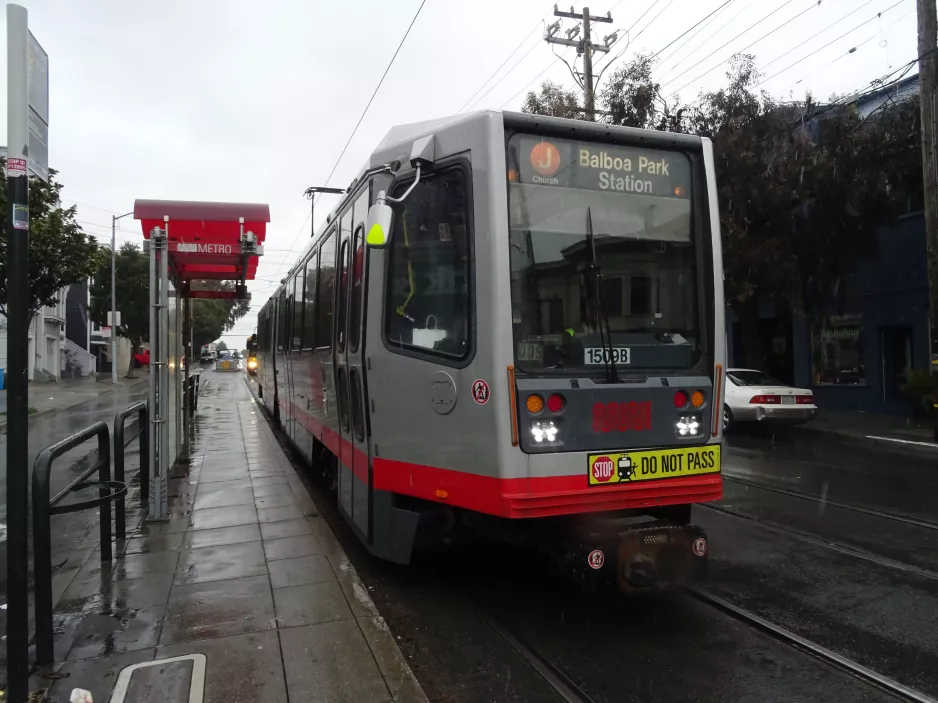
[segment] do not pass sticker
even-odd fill
[[[592,569],[597,570],[601,568],[604,564],[605,559],[603,551],[598,549],[591,552],[588,557],[588,564]]]
[[[477,404],[482,405],[486,404],[490,397],[490,389],[488,383],[482,379],[478,379],[473,382],[471,391],[473,399]]]

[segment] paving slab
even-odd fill
[[[353,620],[341,620],[314,625],[280,630],[284,667],[290,700],[320,703],[376,703],[393,700],[391,692],[380,673],[357,622]]]
[[[425,703],[426,699],[340,544],[324,522],[239,376],[221,374],[203,379],[203,389],[213,401],[201,403],[193,426],[192,461],[173,470],[169,521],[143,524],[124,542],[117,542],[114,563],[101,565],[99,551],[92,546],[69,561],[69,583],[63,583],[55,608],[56,670],[69,676],[52,682],[36,679],[34,687],[48,687],[48,701],[67,701],[72,687],[88,688],[96,700],[108,701],[122,669],[154,660],[155,666],[134,670],[125,700],[180,702],[199,669],[191,660],[160,662],[199,653],[205,657],[204,703],[235,703],[251,701],[305,701]]]

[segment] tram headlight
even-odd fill
[[[677,434],[681,437],[699,437],[701,434],[701,420],[699,415],[682,415],[676,421],[675,426]]]
[[[531,427],[530,430],[534,442],[538,444],[549,443],[553,443],[557,440],[558,432],[558,426],[552,421],[535,422]]]

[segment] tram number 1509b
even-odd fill
[[[598,348],[585,348],[585,360],[587,364],[594,365],[610,363],[621,364],[630,364],[630,349],[626,347],[619,347],[610,349]]]

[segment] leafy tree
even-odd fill
[[[126,243],[118,252],[116,263],[117,279],[117,301],[122,323],[118,335],[129,339],[134,350],[149,339],[149,257],[133,243]],[[246,300],[215,300],[195,299],[192,303],[192,316],[194,348],[198,349],[203,345],[216,339],[247,313],[251,304]],[[94,277],[91,293],[92,300],[91,311],[92,320],[105,325],[110,307],[110,257],[106,256]],[[210,290],[234,290],[234,284],[230,282],[214,281],[200,282],[200,288]],[[132,376],[133,360],[127,375]]]
[[[116,331],[118,335],[130,340],[134,353],[149,336],[149,258],[135,243],[124,243],[118,251],[116,257],[116,288],[117,308],[120,312],[121,324]],[[111,308],[111,260],[109,254],[101,261],[93,279],[91,290],[91,319],[100,325],[107,325],[107,315]],[[133,355],[132,353],[127,376],[133,377]]]
[[[223,332],[230,330],[238,320],[250,310],[250,300],[195,299],[193,303],[193,338],[194,348],[198,348],[219,338]],[[226,291],[235,291],[235,283],[230,281],[200,281],[198,287],[203,290]]]
[[[227,345],[224,341],[220,341],[217,345],[217,351],[222,352],[220,351],[225,351],[229,350]]]
[[[58,302],[57,291],[66,286],[86,281],[96,270],[100,256],[97,241],[82,231],[75,219],[76,207],[61,208],[60,197],[63,186],[56,179],[57,171],[50,169],[49,184],[37,178],[29,178],[29,265],[28,270],[30,315],[35,315],[44,305],[53,306]],[[8,236],[6,222],[0,229],[0,314],[7,316],[7,294]],[[0,208],[6,218],[10,206],[7,197],[5,179],[0,179]],[[0,157],[0,167],[5,167],[6,160]]]
[[[610,124],[675,132],[685,132],[685,118],[686,108],[670,106],[661,94],[659,84],[653,79],[654,57],[643,53],[613,72],[605,86],[598,94],[598,101],[606,114],[604,120]]]
[[[580,109],[578,90],[568,90],[550,81],[546,81],[542,84],[539,93],[532,91],[528,93],[522,106],[522,112],[575,119],[582,119],[585,113]]]

